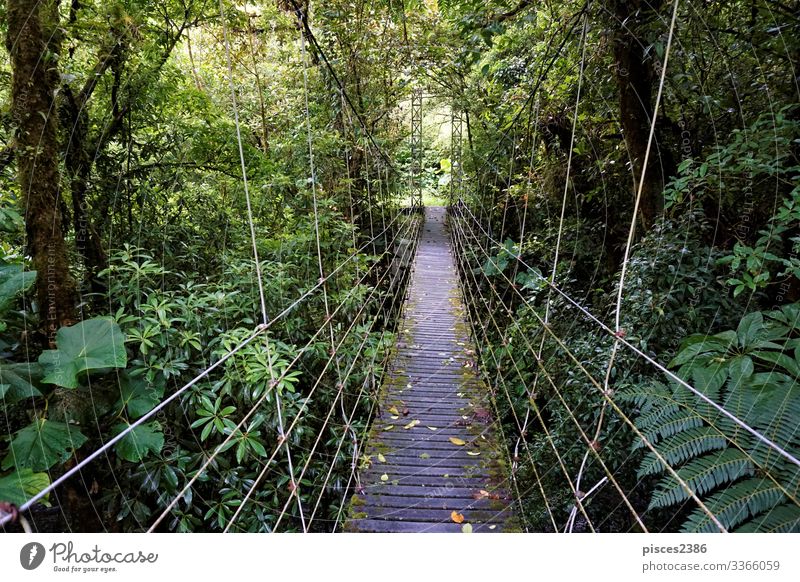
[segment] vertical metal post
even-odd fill
[[[411,205],[413,209],[422,209],[422,182],[423,160],[422,121],[422,93],[420,89],[414,89],[412,93],[411,102],[411,127],[410,142],[411,148]]]
[[[462,187],[462,178],[463,174],[462,161],[462,138],[463,124],[461,114],[455,108],[451,108],[451,153],[450,157],[451,165],[450,194],[449,205],[453,205],[463,196]]]

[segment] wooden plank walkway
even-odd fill
[[[479,379],[475,369],[474,348],[470,340],[456,269],[444,223],[444,208],[428,208],[414,265],[414,270],[392,365],[380,397],[380,412],[371,429],[366,451],[369,460],[360,472],[360,491],[352,497],[345,531],[380,532],[491,532],[519,530],[507,486],[506,456],[495,434],[489,390]]]

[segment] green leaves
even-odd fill
[[[226,451],[236,446],[235,455],[237,463],[242,463],[249,452],[258,457],[267,457],[268,453],[262,443],[261,431],[256,429],[264,423],[264,417],[256,414],[256,418],[250,423],[245,431],[238,430],[234,427],[226,428],[226,433],[234,435],[225,445],[220,448],[220,452]]]
[[[200,438],[204,442],[211,434],[213,430],[222,435],[228,429],[233,429],[236,425],[227,417],[237,410],[235,406],[223,406],[222,397],[218,397],[213,404],[209,398],[205,395],[200,398],[201,406],[197,411],[197,415],[201,416],[191,424],[191,428],[196,428],[205,425]]]
[[[635,422],[641,432],[727,530],[748,531],[790,531],[798,528],[799,520],[792,524],[793,509],[786,504],[788,493],[797,488],[797,466],[681,385],[674,383],[669,387],[657,384],[620,393],[619,398],[634,403],[642,411]],[[797,380],[800,369],[800,354],[795,329],[800,311],[796,305],[788,305],[777,311],[751,313],[744,316],[736,328],[711,336],[693,336],[687,339],[671,365],[679,367],[677,374],[734,416],[785,450],[796,451],[800,442],[796,429],[800,406],[800,391]],[[652,496],[650,507],[667,507],[680,504],[689,499],[689,494],[674,476],[667,474],[662,478]],[[701,508],[695,508],[683,526],[684,531],[718,531],[718,527]],[[638,477],[667,473],[657,455],[651,452],[644,456],[638,471]],[[634,448],[643,448],[640,441]]]
[[[129,418],[136,419],[142,416],[151,410],[158,404],[163,397],[164,393],[164,385],[151,384],[143,377],[132,378],[127,372],[123,372],[120,376],[120,405],[125,407]]]
[[[164,446],[164,437],[158,422],[152,422],[137,426],[134,428],[116,444],[115,449],[118,456],[128,461],[135,462],[140,462],[151,453],[158,454]],[[114,434],[117,435],[130,426],[126,424],[117,424],[114,428]]]
[[[0,500],[6,501],[18,506],[22,505],[45,488],[50,484],[49,476],[45,473],[36,473],[29,468],[18,470],[0,478]],[[47,505],[46,497],[40,501]]]
[[[499,245],[498,254],[494,257],[488,257],[481,270],[485,276],[490,276],[499,275],[503,273],[509,265],[519,259],[520,253],[520,249],[518,244],[507,238],[501,247]]]
[[[41,382],[54,384],[67,388],[77,388],[79,384],[78,374],[86,370],[126,367],[127,357],[124,345],[124,336],[116,322],[112,318],[100,317],[87,320],[72,326],[59,329],[56,340],[57,349],[44,351],[39,358],[39,362],[45,367],[47,374]]]
[[[754,470],[752,464],[746,454],[736,449],[730,448],[703,456],[689,462],[676,473],[687,483],[690,489],[699,495],[705,494],[721,485],[753,474]],[[688,494],[681,484],[672,476],[668,476],[661,483],[658,489],[651,499],[650,508],[673,505],[689,498]]]
[[[800,279],[800,237],[790,236],[800,219],[800,187],[795,187],[793,191],[785,198],[782,205],[769,221],[767,227],[759,231],[760,236],[752,247],[738,241],[734,246],[733,252],[720,259],[718,263],[729,265],[733,275],[727,280],[727,284],[734,288],[733,295],[737,296],[746,290],[753,291],[765,288],[772,280],[789,278]]]
[[[41,378],[41,366],[35,363],[28,363],[8,364],[0,363],[0,400],[7,405],[12,404],[24,399],[42,395],[42,393],[31,383]]]
[[[0,315],[9,308],[11,303],[18,295],[31,287],[35,281],[36,275],[36,271],[25,271],[22,264],[0,264]]]
[[[40,419],[17,432],[11,443],[10,450],[2,462],[2,469],[5,470],[15,466],[19,469],[29,468],[34,471],[44,471],[58,463],[62,463],[69,459],[73,452],[85,443],[87,438],[74,426],[45,419]]]

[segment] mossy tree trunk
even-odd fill
[[[643,51],[648,42],[644,39],[643,28],[656,14],[663,1],[645,2],[638,0],[613,0],[614,32],[612,39],[615,76],[619,94],[620,117],[625,143],[632,167],[633,191],[635,197],[642,176],[654,106],[652,86],[655,77],[652,58],[647,58]],[[646,228],[652,225],[656,217],[663,209],[663,189],[665,172],[662,161],[666,161],[668,157],[661,156],[655,139],[651,149],[642,189],[642,195],[639,210],[640,223]]]
[[[59,209],[60,183],[57,116],[55,100],[59,79],[57,59],[58,27],[57,2],[53,0],[7,0],[7,32],[6,45],[10,55],[12,71],[12,113],[16,130],[14,147],[26,224],[27,250],[38,273],[36,288],[42,328],[52,343],[57,328],[75,322],[76,287],[69,270],[68,255],[62,225],[62,216]]]

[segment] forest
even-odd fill
[[[487,385],[520,532],[800,532],[800,9],[794,0],[251,0],[243,5],[225,0],[6,0],[0,4],[0,437],[0,522],[7,531],[71,532],[341,532],[362,472],[375,462],[364,449],[391,364],[426,208],[444,206],[474,348],[474,365]]]

